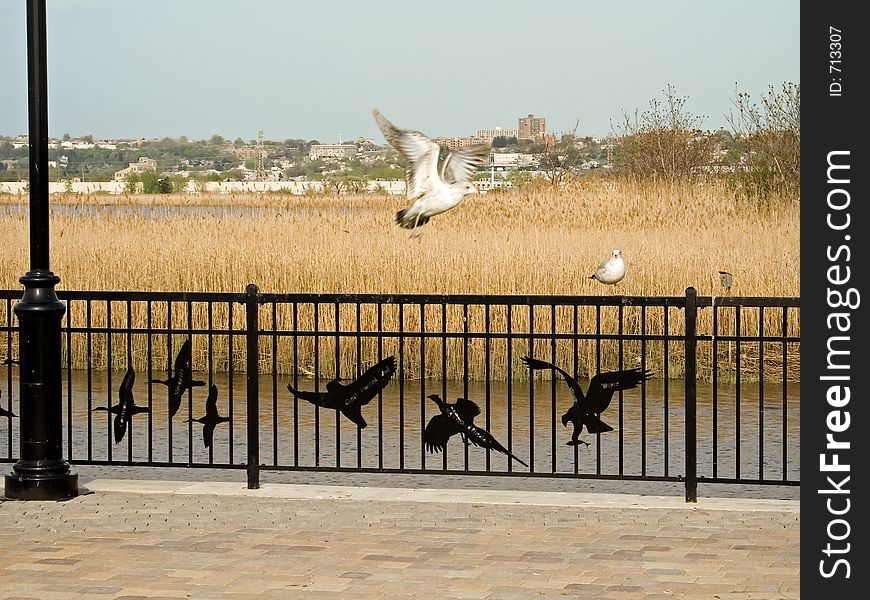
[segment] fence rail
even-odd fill
[[[66,310],[62,326],[65,445],[68,461],[79,464],[246,468],[250,487],[257,487],[261,470],[388,472],[616,479],[685,482],[687,501],[696,499],[698,483],[799,485],[799,298],[697,297],[690,287],[685,296],[639,297],[320,294],[270,294],[249,285],[245,293],[58,291]],[[0,406],[16,411],[18,327],[13,307],[21,291],[0,291],[0,357],[7,359],[0,369]],[[569,409],[578,410],[567,378],[574,379],[589,399],[593,394],[588,380],[597,374],[633,369],[651,376],[614,392],[610,403],[597,411],[580,411],[584,427],[575,443]],[[395,356],[395,371],[359,413],[366,427],[342,412],[335,399],[365,380],[372,365],[388,365]],[[479,407],[471,435],[461,427],[442,445],[425,444],[442,423],[434,393],[453,405],[456,398],[467,398]],[[16,460],[14,417],[0,417],[0,461]],[[125,420],[120,438],[115,422],[127,379],[136,406],[148,409]],[[179,376],[178,361],[188,347],[190,379],[203,382],[177,389],[158,383]],[[559,367],[530,370],[522,359],[527,356]],[[481,446],[462,442],[477,440],[481,429],[489,436]],[[212,424],[208,404],[224,419]]]

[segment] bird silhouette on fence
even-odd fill
[[[367,404],[382,390],[386,387],[396,371],[396,361],[395,356],[389,356],[368,369],[357,379],[346,385],[335,379],[327,383],[325,392],[318,392],[298,390],[288,384],[287,389],[295,396],[315,405],[339,411],[360,428],[364,429],[367,424],[361,413],[361,408]]]
[[[425,448],[431,453],[445,452],[449,438],[458,433],[466,445],[471,444],[481,448],[494,450],[503,453],[528,468],[528,464],[508,451],[491,433],[473,423],[473,418],[480,414],[480,410],[477,404],[464,398],[457,398],[456,402],[451,404],[443,400],[437,395],[429,395],[428,398],[435,402],[441,413],[432,417],[423,432],[423,440]]]
[[[479,192],[472,181],[477,169],[489,159],[491,148],[485,144],[478,144],[456,149],[449,153],[439,167],[440,146],[419,131],[399,129],[384,117],[378,110],[374,108],[373,115],[386,140],[407,160],[406,179],[406,197],[414,203],[409,207],[397,212],[395,221],[400,227],[413,230],[427,223],[430,218],[453,208],[463,200],[464,196]]]
[[[212,446],[214,431],[217,425],[223,422],[228,422],[232,419],[228,416],[220,416],[217,409],[217,399],[218,389],[216,385],[211,384],[205,406],[206,412],[204,416],[194,419],[188,419],[184,422],[198,422],[204,425],[202,430],[204,447],[209,448]]]
[[[129,367],[122,381],[118,391],[119,399],[119,403],[108,407],[101,406],[93,408],[93,411],[105,411],[115,415],[113,422],[114,439],[116,444],[124,438],[128,425],[135,414],[150,412],[150,407],[136,406],[132,392],[135,378],[135,373],[133,367]]]
[[[174,416],[180,408],[182,396],[185,390],[200,386],[204,386],[206,382],[192,379],[192,369],[191,365],[192,361],[191,340],[188,338],[183,344],[176,357],[173,370],[171,374],[166,380],[154,379],[149,380],[149,383],[159,383],[167,386],[168,390],[168,406],[170,417]]]
[[[4,408],[0,404],[0,417],[16,417],[18,416],[14,414],[11,409],[11,404],[9,409],[8,410]],[[2,399],[2,390],[0,390],[0,399]]]
[[[606,410],[610,403],[614,392],[633,388],[651,377],[651,371],[637,368],[617,371],[599,373],[592,378],[585,396],[577,381],[565,371],[552,363],[525,356],[520,359],[532,370],[550,369],[561,374],[564,378],[574,397],[574,403],[560,418],[564,427],[570,422],[574,427],[571,439],[566,445],[575,446],[582,443],[589,447],[589,443],[578,438],[585,426],[590,434],[602,433],[614,430],[611,426],[601,421],[600,414]]]

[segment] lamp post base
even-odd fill
[[[63,500],[78,496],[78,474],[69,474],[67,465],[66,473],[36,476],[29,474],[16,473],[13,466],[13,473],[5,475],[5,498],[12,500]]]

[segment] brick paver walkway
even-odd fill
[[[697,506],[686,505],[678,498],[567,494],[512,495],[504,492],[424,491],[273,486],[249,493],[237,485],[99,481],[86,484],[97,491],[65,502],[1,502],[0,511],[0,597],[27,599],[111,598],[115,599],[170,598],[272,599],[295,598],[404,598],[543,599],[586,598],[598,600],[647,598],[762,599],[799,598],[799,512],[795,501],[746,501],[702,499]]]

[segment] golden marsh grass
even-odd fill
[[[735,275],[731,296],[799,296],[799,206],[772,198],[765,208],[736,197],[720,182],[673,185],[588,178],[566,189],[532,186],[520,191],[467,198],[459,207],[430,221],[417,241],[393,224],[394,212],[407,204],[404,198],[377,196],[200,195],[160,197],[52,196],[52,204],[81,205],[81,210],[55,210],[51,219],[51,269],[61,277],[60,289],[93,290],[241,291],[252,281],[264,292],[339,293],[516,294],[680,296],[693,285],[701,296],[722,294],[717,271],[726,269]],[[17,279],[27,270],[28,222],[25,211],[8,211],[3,217],[0,289],[21,289]],[[445,364],[440,340],[428,341],[422,362],[417,340],[405,340],[406,376],[462,376],[465,358],[461,341],[448,340]],[[571,308],[535,307],[535,332],[595,333],[595,308],[579,307],[576,322]],[[299,365],[293,364],[290,338],[279,339],[273,364],[280,373],[314,368],[313,339],[297,338]],[[374,339],[347,340],[338,345],[342,375],[372,362],[376,352]],[[604,286],[587,277],[615,246],[622,249],[628,274],[617,286]],[[425,307],[425,331],[463,331],[463,308],[436,305]],[[483,378],[486,347],[481,339],[469,343],[469,377]],[[320,338],[318,353],[321,376],[331,376],[336,353],[334,338]],[[100,210],[100,204],[192,207],[155,217],[140,210]],[[764,353],[765,376],[781,377],[781,344],[768,343]],[[491,344],[491,377],[507,376],[506,347],[502,340]],[[740,359],[744,377],[759,372],[757,344],[745,343]],[[596,345],[583,340],[578,347],[578,366],[583,373],[595,370]],[[623,334],[641,334],[641,308],[623,308]],[[646,334],[663,332],[664,309],[645,310]],[[669,376],[678,377],[682,371],[682,346],[670,343],[668,358]],[[740,324],[742,333],[759,332],[759,310],[743,309]],[[764,313],[764,333],[781,335],[781,311],[770,309]],[[376,307],[363,305],[358,318],[363,332],[377,329]],[[320,305],[317,325],[322,332],[334,329],[334,305]],[[663,371],[663,343],[650,342],[645,349],[648,363]],[[602,308],[602,333],[618,332],[618,308]],[[420,331],[419,306],[403,306],[404,330]],[[601,342],[601,368],[616,368],[616,342]],[[556,360],[567,367],[573,365],[573,343],[566,340],[556,343]],[[470,306],[467,323],[470,331],[484,331],[484,307]],[[721,309],[718,335],[727,335],[735,329],[734,309]],[[353,305],[340,308],[341,329],[356,331],[357,314]],[[398,307],[384,306],[381,317],[385,330],[398,331]],[[504,307],[491,308],[491,332],[506,330],[507,316]],[[518,359],[529,347],[513,342],[512,376],[528,376]],[[528,332],[528,310],[513,309],[512,331]],[[216,369],[226,364],[226,335],[214,337]],[[640,361],[640,342],[624,342],[626,367]],[[277,328],[293,328],[291,307],[279,306],[276,310]],[[712,348],[709,343],[699,348],[700,376],[708,376]],[[683,311],[669,308],[669,332],[679,335],[683,326]],[[262,340],[260,362],[265,371],[273,369],[272,343]],[[298,328],[314,326],[311,304],[298,307]],[[134,365],[145,360],[145,335],[133,336]],[[799,379],[797,344],[788,351],[789,379]],[[194,328],[207,325],[205,306],[193,304],[191,318]],[[799,309],[788,311],[787,335],[800,335]],[[699,333],[712,333],[712,310],[699,310]],[[173,327],[187,328],[186,306],[173,307]],[[112,326],[126,326],[125,306],[113,304]],[[133,303],[132,326],[145,326],[145,306]],[[153,326],[167,326],[164,304],[153,305]],[[196,368],[205,368],[205,344],[195,340]],[[93,323],[105,323],[105,304],[95,303],[92,312]],[[155,364],[165,364],[165,344],[154,339]],[[196,211],[194,207],[249,207],[253,209],[226,214],[219,209]],[[214,306],[214,323],[227,323],[226,307]],[[244,367],[242,339],[235,340],[236,366]],[[260,324],[271,327],[271,306],[261,308]],[[534,350],[549,359],[550,342],[539,340]],[[734,354],[726,342],[718,345],[720,361]],[[397,352],[397,339],[385,339],[384,354]],[[244,328],[243,307],[237,305],[234,327]],[[126,354],[115,351],[112,364],[124,366]],[[84,324],[82,311],[73,311],[73,325]],[[124,348],[124,338],[113,334],[113,348]],[[6,305],[0,305],[0,322],[7,322]],[[16,197],[0,197],[1,204],[18,202]],[[95,339],[95,356],[106,349]],[[83,346],[72,348],[77,362]]]

